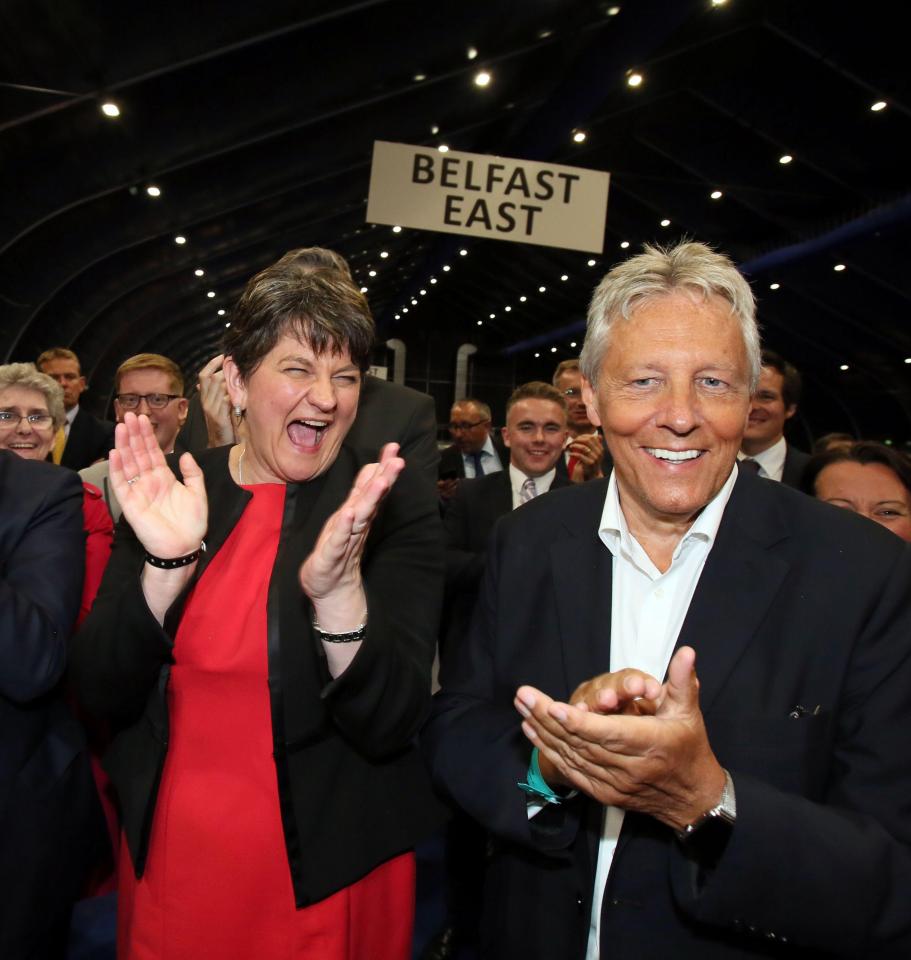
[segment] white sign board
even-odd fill
[[[454,151],[440,153],[437,149],[375,140],[366,221],[370,222],[598,253],[602,253],[610,175],[604,171]]]

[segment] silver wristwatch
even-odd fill
[[[714,822],[720,822],[732,827],[736,820],[736,797],[733,783],[730,773],[725,769],[725,781],[721,799],[717,805],[704,812],[693,822],[685,826],[682,830],[676,831],[678,839],[685,841],[707,824]]]

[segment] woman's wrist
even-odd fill
[[[333,591],[331,595],[317,599],[312,599],[314,618],[323,632],[331,634],[342,634],[354,631],[367,620],[367,601],[361,584],[354,589]]]

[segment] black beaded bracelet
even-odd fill
[[[174,569],[188,565],[196,561],[199,557],[203,546],[190,554],[177,558],[169,559],[159,558],[146,553],[145,558],[145,562],[156,568],[163,569]]]
[[[366,633],[366,620],[352,631],[341,633],[329,633],[321,629],[317,621],[313,620],[313,626],[314,632],[321,641],[332,643],[345,643],[358,642],[363,640]]]

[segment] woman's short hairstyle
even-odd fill
[[[124,374],[138,370],[152,369],[161,371],[168,375],[170,383],[170,389],[172,393],[183,396],[184,390],[184,379],[180,367],[171,359],[159,354],[151,353],[142,353],[130,357],[119,366],[115,374],[115,393],[119,393],[121,380]]]
[[[816,497],[816,484],[819,476],[826,467],[840,462],[852,462],[864,465],[880,464],[889,468],[895,473],[906,490],[911,496],[911,461],[908,457],[886,445],[873,441],[857,441],[850,446],[834,447],[823,453],[814,455],[806,465],[801,482],[801,487],[805,493]]]
[[[15,387],[37,391],[44,395],[49,413],[53,419],[53,426],[55,431],[65,424],[64,396],[62,387],[51,377],[38,371],[33,363],[12,363],[0,366],[0,391]]]
[[[249,281],[234,311],[223,344],[224,353],[232,358],[243,378],[248,379],[283,335],[289,334],[308,344],[316,355],[347,353],[363,373],[368,369],[375,338],[375,325],[366,299],[353,282],[337,268],[314,267],[308,260],[286,255],[280,261],[260,272]]]
[[[621,321],[629,319],[635,309],[645,302],[681,291],[695,292],[705,299],[714,295],[728,302],[741,330],[749,363],[751,393],[755,389],[760,373],[760,339],[755,317],[755,299],[748,283],[729,258],[700,243],[684,242],[672,247],[644,246],[644,252],[617,265],[604,277],[596,289],[589,306],[586,337],[580,357],[581,372],[592,384],[596,383],[614,326]]]

